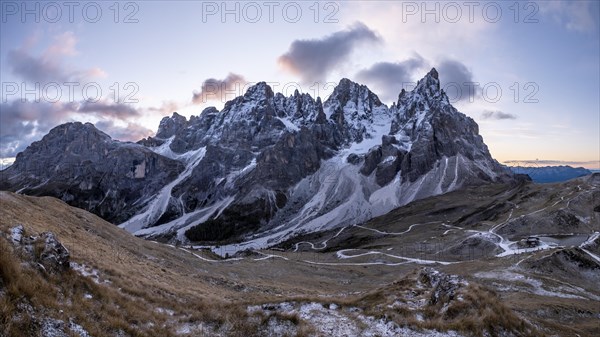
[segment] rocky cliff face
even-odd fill
[[[128,219],[143,208],[145,199],[156,193],[183,170],[183,165],[179,162],[159,155],[141,145],[114,141],[106,134],[95,128],[92,124],[68,123],[54,128],[41,140],[32,144],[24,152],[19,153],[14,164],[0,173],[0,189],[15,191],[30,195],[56,196],[74,206],[88,210],[114,223],[119,223]]]
[[[297,92],[288,97],[274,93],[264,81],[254,85],[244,95],[226,103],[222,111],[211,107],[188,120],[176,113],[162,120],[156,136],[133,144],[115,142],[89,124],[69,124],[57,127],[40,142],[35,143],[18,157],[15,165],[1,173],[0,187],[29,194],[47,194],[57,196],[72,204],[92,211],[139,235],[171,237],[181,241],[200,241],[243,240],[233,248],[259,247],[278,242],[301,231],[309,231],[361,222],[417,199],[447,192],[468,185],[512,179],[511,173],[492,159],[474,121],[454,108],[439,85],[438,73],[433,68],[411,92],[401,91],[397,102],[388,108],[365,86],[343,78],[325,102]]]

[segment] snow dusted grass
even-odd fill
[[[585,299],[582,295],[583,289],[571,286],[571,287],[562,286],[556,289],[548,287],[540,280],[525,276],[519,273],[506,270],[505,271],[493,272],[483,272],[475,274],[474,277],[507,281],[509,285],[507,286],[506,290],[521,291],[536,294],[542,296],[551,297]],[[587,294],[587,296],[595,296],[592,294]],[[596,300],[600,300],[600,298],[596,298]]]
[[[401,336],[422,337],[497,336],[544,336],[531,325],[516,315],[502,303],[498,295],[476,284],[472,284],[455,275],[446,275],[429,268],[410,274],[401,280],[358,297],[325,301],[321,298],[305,298],[292,301],[248,306],[247,312],[253,315],[259,314],[268,317],[275,315],[285,315],[306,323],[314,329],[314,336]],[[280,323],[279,330],[284,329],[285,323]]]
[[[50,274],[45,272],[19,254],[18,250],[11,245],[6,238],[0,235],[0,324],[4,337],[41,336],[49,337],[69,335],[82,337],[95,336],[131,336],[135,337],[152,336],[263,336],[270,323],[261,317],[250,317],[241,305],[210,299],[194,298],[191,302],[183,297],[172,298],[166,290],[140,288],[127,282],[102,282],[98,269],[72,262],[73,268],[60,273]],[[295,326],[301,324],[292,316],[282,315],[273,315],[278,321],[290,321]],[[290,336],[303,336],[300,326],[291,331],[298,331]]]
[[[476,284],[469,283],[459,277],[451,275],[444,275],[431,269],[422,269],[420,273],[414,273],[397,282],[369,293],[350,304],[363,309],[365,317],[384,317],[388,320],[382,323],[393,322],[396,326],[416,330],[410,336],[439,336],[502,336],[506,335],[527,336],[543,336],[535,328],[514,314],[509,308],[504,305],[497,294]]]
[[[1,203],[0,216],[0,331],[8,337],[21,336],[51,335],[42,331],[45,327],[62,330],[75,336],[86,335],[73,330],[82,329],[92,336],[177,336],[177,331],[185,332],[185,328],[201,324],[221,332],[225,336],[233,335],[230,330],[245,331],[239,336],[258,336],[258,324],[249,321],[245,311],[225,300],[208,295],[209,284],[189,276],[185,253],[163,245],[157,245],[131,236],[124,231],[86,212],[70,207],[54,198],[33,198],[0,192]],[[71,252],[72,268],[60,273],[51,274],[45,272],[19,253],[12,242],[11,230],[16,222],[24,225],[24,235],[31,235],[50,230]],[[175,271],[183,268],[186,276],[178,275]],[[199,335],[195,332],[189,336]]]
[[[84,264],[79,264],[75,262],[70,262],[70,266],[74,271],[78,272],[82,276],[91,278],[96,284],[106,283],[110,283],[110,281],[101,279],[98,270]]]
[[[52,230],[71,252],[74,270],[60,277],[49,278],[35,270],[21,266],[16,258],[5,264],[1,282],[19,273],[10,272],[14,266],[22,270],[21,274],[38,285],[29,289],[18,290],[22,298],[12,297],[6,302],[0,289],[0,324],[4,324],[7,317],[19,317],[19,321],[10,323],[15,335],[27,328],[36,329],[41,307],[46,316],[63,321],[68,328],[72,321],[93,336],[115,336],[121,331],[131,336],[331,336],[347,334],[351,336],[508,336],[536,336],[530,325],[505,306],[499,297],[512,296],[508,302],[514,311],[527,306],[522,292],[496,294],[474,283],[479,281],[488,283],[486,279],[477,279],[462,285],[452,298],[441,296],[441,301],[430,302],[435,289],[424,280],[419,281],[418,272],[404,276],[412,270],[422,268],[417,263],[397,260],[403,265],[367,265],[357,256],[357,265],[339,265],[311,264],[305,261],[340,262],[331,249],[339,250],[340,243],[349,243],[359,229],[362,236],[376,234],[379,241],[364,241],[374,246],[363,251],[384,251],[388,254],[406,256],[401,244],[385,245],[393,240],[414,240],[445,232],[450,224],[443,222],[409,228],[410,224],[425,223],[437,219],[408,219],[409,224],[400,227],[383,223],[364,226],[381,232],[357,228],[332,231],[319,239],[308,238],[319,250],[303,245],[294,253],[294,241],[283,251],[256,252],[237,261],[223,261],[201,250],[184,250],[131,237],[124,231],[84,212],[70,208],[55,199],[12,196],[0,208],[0,229],[8,238],[15,223],[24,223],[26,231],[38,232]],[[558,301],[547,309],[548,321],[565,312],[573,313],[573,322],[557,322],[554,330],[569,335],[593,330],[591,324],[579,330],[561,330],[561,325],[574,324],[582,298],[544,297],[544,301]],[[445,265],[431,264],[435,269],[467,275],[511,265],[511,258],[464,262]],[[547,303],[540,300],[526,310],[530,312],[544,308]],[[24,302],[34,309],[29,316],[19,314]],[[28,203],[23,208],[13,205],[11,199]],[[459,223],[452,235],[464,232]],[[393,214],[388,218],[391,224],[400,217]],[[547,326],[547,321],[532,321],[537,325]],[[382,259],[382,254],[363,257]],[[595,312],[590,303],[589,316]],[[507,280],[498,280],[504,286]]]
[[[278,304],[267,304],[260,306],[248,306],[248,311],[252,313],[259,313],[267,317],[283,317],[278,326],[274,325],[270,329],[272,333],[267,336],[280,336],[293,330],[286,326],[286,322],[292,322],[297,325],[304,320],[311,326],[312,336],[350,336],[379,337],[409,336],[414,337],[456,337],[463,336],[453,331],[449,332],[440,332],[432,330],[417,330],[407,327],[400,327],[395,323],[382,318],[378,318],[371,316],[365,316],[362,309],[355,307],[342,308],[334,303],[328,304],[312,302],[304,303],[283,302]]]
[[[103,336],[116,334],[120,331],[131,336],[150,336],[138,330],[133,322],[161,322],[161,317],[148,312],[143,303],[134,300],[130,297],[111,288],[99,285],[92,279],[73,270],[52,274],[45,272],[41,269],[35,268],[36,264],[25,259],[4,238],[0,236],[0,283],[2,291],[0,298],[0,325],[7,336],[34,336],[40,334],[44,336],[64,336],[56,331],[71,332],[71,336]],[[169,332],[163,328],[157,327],[156,331],[160,331],[163,336],[170,336]]]

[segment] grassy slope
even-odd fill
[[[111,283],[99,285],[73,271],[57,276],[49,276],[17,264],[19,256],[15,255],[5,240],[1,238],[3,253],[0,262],[2,278],[7,285],[0,306],[2,317],[14,317],[19,311],[19,303],[26,302],[47,316],[67,320],[71,317],[95,336],[109,335],[117,330],[122,330],[133,336],[170,336],[181,324],[202,322],[217,330],[245,336],[260,335],[266,320],[251,319],[245,309],[249,304],[289,301],[311,301],[359,307],[374,315],[387,315],[401,325],[480,332],[488,327],[472,323],[481,318],[494,317],[491,312],[475,307],[468,317],[458,317],[451,322],[438,315],[424,323],[419,323],[411,316],[379,310],[379,314],[368,309],[378,306],[384,308],[389,298],[375,294],[398,293],[394,285],[400,280],[410,278],[417,266],[411,264],[396,266],[341,266],[317,265],[302,261],[336,262],[332,254],[319,252],[276,253],[291,259],[287,261],[278,258],[258,261],[248,258],[242,261],[213,263],[206,262],[180,249],[139,239],[91,214],[71,207],[54,198],[36,198],[0,192],[0,231],[6,232],[20,222],[31,235],[52,230],[71,252],[72,261],[97,269],[101,280]],[[472,212],[467,205],[483,207],[491,194],[510,198],[504,188],[491,186],[479,194],[445,195],[406,207],[375,220],[369,226],[385,230],[406,230],[409,223],[456,215],[468,220]],[[486,303],[500,312],[507,309],[499,298],[503,296],[511,307],[520,309],[521,314],[528,314],[543,305],[546,298],[535,297],[526,305],[513,294],[497,296],[473,283],[471,303]],[[379,235],[373,238],[372,233],[352,229],[329,243],[341,247],[352,237],[365,238],[382,247],[403,245],[390,237]],[[468,276],[480,270],[501,267],[506,262],[468,261],[459,265],[439,268]],[[310,334],[310,327],[295,317],[278,317],[298,325],[297,334]],[[515,316],[510,316],[508,322],[496,322],[519,330],[526,326]],[[21,322],[0,321],[18,333],[22,326],[28,326],[26,317]],[[447,208],[444,212],[422,216],[418,207],[432,209]],[[420,228],[410,240],[417,240],[431,234],[427,227]],[[594,327],[574,330],[583,336]],[[550,330],[575,332],[558,326]],[[576,300],[572,307],[581,308],[582,304]],[[556,300],[556,305],[565,305],[565,301]],[[92,294],[92,300],[85,299],[85,294]],[[157,307],[174,311],[156,311]],[[451,202],[464,204],[455,207]],[[547,324],[543,319],[537,324]]]

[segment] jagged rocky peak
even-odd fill
[[[367,86],[356,83],[344,77],[335,88],[332,93],[323,105],[324,112],[328,119],[336,125],[337,129],[343,139],[342,143],[361,142],[366,138],[371,138],[376,132],[375,125],[389,124],[390,113],[387,106],[381,102],[377,95],[370,90]]]
[[[425,87],[429,88],[432,93],[438,92],[440,91],[440,87],[439,74],[435,68],[432,68],[417,84],[417,88],[421,87]]]
[[[436,69],[434,68],[432,68],[428,74],[427,73],[426,77],[431,77],[432,79],[439,80],[439,75]]]
[[[383,106],[383,104],[375,93],[372,92],[366,85],[362,85],[343,77],[334,89],[332,93],[325,103],[326,106],[338,103],[341,108],[349,105],[348,103],[352,104],[357,108],[365,107],[371,110],[375,107]]]
[[[57,144],[33,145],[25,151],[27,158],[18,158],[12,169],[0,178],[0,189],[21,190],[25,193],[57,196],[75,206],[83,207],[140,235],[166,235],[185,241],[188,229],[198,227],[203,234],[215,232],[203,226],[218,226],[232,235],[226,238],[187,236],[191,240],[242,239],[244,235],[283,227],[289,234],[306,226],[307,230],[357,223],[417,199],[454,190],[466,185],[500,180],[505,174],[491,157],[474,121],[456,110],[444,97],[437,71],[433,69],[410,91],[401,91],[397,105],[389,109],[368,87],[343,78],[325,102],[299,90],[288,96],[277,93],[264,81],[254,84],[242,95],[227,102],[221,111],[211,107],[188,119],[176,113],[162,119],[156,136],[133,144],[116,142],[89,124],[62,125],[46,137],[56,138]],[[182,216],[191,213],[216,215],[205,225],[193,217]],[[94,129],[86,132],[70,132],[69,128]],[[307,203],[320,206],[306,210],[302,209]]]
[[[424,99],[424,101],[430,105],[437,101],[438,102],[449,104],[446,95],[440,86],[439,74],[435,68],[432,68],[428,74],[420,80],[417,83],[414,89],[409,93],[403,89],[402,89],[398,97],[398,101],[397,106],[409,103],[411,99],[414,101],[415,97]]]
[[[292,125],[299,127],[303,125],[306,126],[316,122],[321,124],[326,117],[322,113],[323,109],[319,99],[317,102],[309,93],[303,93],[296,89],[293,94],[287,97],[280,93],[277,93],[273,101],[277,116],[281,118],[287,118],[291,121],[293,125],[288,124],[292,129],[296,128]]]
[[[324,109],[327,115],[332,119],[339,124],[343,124],[343,120],[352,121],[365,120],[373,121],[373,115],[388,115],[388,109],[386,105],[382,103],[377,95],[370,90],[367,86],[356,83],[344,77],[335,88],[324,104]]]
[[[317,124],[325,124],[327,121],[327,117],[324,112],[323,105],[323,104],[320,97],[317,97],[316,104],[315,102],[316,106],[317,115],[316,120],[315,120]]]
[[[425,121],[433,114],[441,113],[458,114],[462,115],[449,103],[447,96],[440,87],[439,75],[436,69],[432,68],[430,72],[418,82],[413,90],[409,91],[402,89],[398,97],[398,102],[392,105],[391,110],[396,117],[392,124],[392,134],[397,133],[399,129],[409,126],[413,129],[420,125]],[[413,122],[408,122],[414,120]]]
[[[201,115],[210,114],[214,114],[219,113],[219,111],[216,107],[212,106],[205,108],[201,113]],[[194,117],[196,116],[191,116]]]
[[[34,142],[24,151],[17,155],[15,164],[12,166],[19,167],[22,165],[30,166],[30,160],[36,160],[45,154],[55,151],[59,154],[66,152],[72,153],[83,156],[90,154],[93,155],[99,149],[110,145],[113,141],[111,137],[97,128],[92,123],[70,122],[58,126],[52,129],[39,141]],[[52,156],[54,163],[59,157]]]
[[[86,209],[110,221],[121,222],[138,212],[143,205],[132,205],[136,202],[153,195],[163,186],[174,179],[183,169],[183,165],[179,162],[162,156],[139,144],[119,142],[97,129],[93,124],[76,122],[61,125],[53,129],[39,141],[32,144],[24,151],[18,154],[14,164],[0,174],[0,190],[20,191],[25,194],[54,196],[61,199],[74,206]]]
[[[432,68],[428,74],[423,78],[419,80],[415,89],[416,91],[420,91],[428,93],[431,97],[437,95],[440,91],[440,86],[439,75],[436,69]]]
[[[257,121],[262,119],[265,116],[273,116],[274,114],[272,104],[274,93],[271,87],[265,82],[258,82],[248,88],[244,95],[237,97],[230,101],[226,102],[224,107],[221,113],[223,117],[220,121],[225,124],[238,123],[244,120],[253,120]]]
[[[50,130],[48,134],[44,138],[48,137],[51,138],[67,138],[65,139],[73,138],[84,135],[95,137],[101,139],[112,139],[109,135],[96,128],[94,124],[90,123],[70,122],[58,126]]]
[[[187,122],[187,118],[181,115],[174,111],[171,117],[164,117],[161,121],[157,132],[156,137],[164,139],[168,138],[174,135],[179,131],[186,126]]]
[[[244,95],[245,100],[263,100],[271,98],[275,95],[271,87],[267,83],[263,81],[264,82],[259,82],[252,86],[248,88],[248,89]]]
[[[211,127],[215,119],[220,112],[215,106],[211,106],[206,108],[197,116],[191,115],[188,124],[188,128],[207,130]]]

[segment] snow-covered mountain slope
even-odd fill
[[[271,245],[298,233],[360,223],[417,199],[448,192],[464,186],[512,179],[512,174],[491,157],[474,121],[454,108],[440,87],[437,70],[432,69],[411,92],[402,91],[396,103],[388,108],[365,86],[343,78],[325,102],[297,92],[288,97],[274,93],[264,81],[254,85],[242,96],[226,103],[222,111],[211,107],[188,119],[175,113],[161,121],[156,137],[145,139],[135,145],[106,140],[117,147],[131,147],[152,153],[153,161],[172,164],[164,172],[170,179],[144,191],[131,205],[135,212],[122,221],[121,227],[144,237],[164,237],[185,241],[219,242],[232,240],[243,241],[239,248]],[[0,186],[13,190],[21,189],[34,181],[44,187],[22,192],[45,193],[47,186],[76,195],[76,199],[87,198],[73,184],[73,177],[58,177],[26,169],[29,159],[42,162],[47,159],[50,149],[38,145],[18,158],[16,164],[1,174]],[[117,199],[124,191],[103,185],[100,177],[88,181],[101,194],[111,193]],[[135,174],[149,169],[136,167],[132,179],[147,179],[148,175]],[[86,156],[92,166],[102,160],[101,155]],[[94,154],[96,144],[78,144]],[[102,201],[87,209],[93,212],[103,205]],[[66,162],[67,171],[71,165],[75,171],[76,162]],[[57,154],[55,160],[63,162],[65,157]],[[77,206],[86,208],[83,201]],[[119,161],[131,160],[123,156]]]

